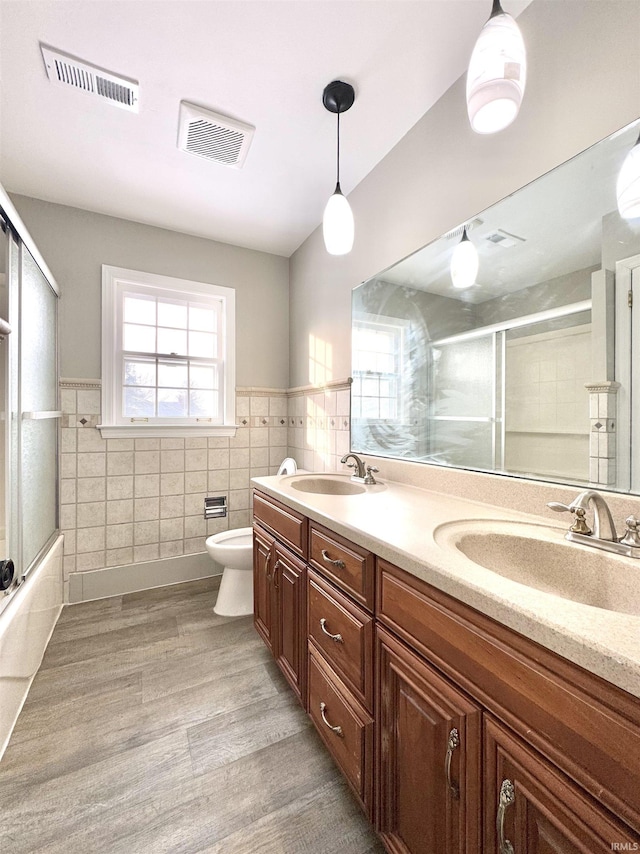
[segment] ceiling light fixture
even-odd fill
[[[482,29],[473,50],[467,74],[466,94],[469,119],[473,130],[481,134],[490,134],[500,131],[513,122],[517,115],[523,98],[526,82],[526,51],[521,32],[513,17],[503,11],[499,0],[493,0],[492,13]]]
[[[635,144],[628,153],[622,166],[618,176],[616,189],[618,209],[621,216],[625,219],[640,217],[640,135]]]
[[[479,266],[478,254],[474,245],[470,240],[467,234],[467,227],[464,226],[461,240],[456,246],[453,252],[451,263],[451,277],[454,288],[461,289],[467,288],[475,284]]]
[[[341,255],[349,253],[352,249],[354,238],[354,220],[352,211],[346,198],[342,193],[340,186],[340,114],[347,111],[354,104],[355,94],[353,87],[349,84],[336,80],[326,86],[323,93],[323,104],[327,110],[337,114],[337,181],[335,191],[329,199],[325,208],[323,219],[323,233],[326,250],[331,255]]]

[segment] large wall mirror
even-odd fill
[[[480,260],[474,284],[463,289],[452,286],[451,257],[463,234],[463,225],[354,289],[352,300],[352,451],[442,465],[640,493],[640,397],[640,218],[623,220],[617,209],[616,184],[621,165],[638,138],[639,120],[464,223]]]

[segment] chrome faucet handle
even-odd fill
[[[586,512],[584,508],[567,505],[557,502],[550,502],[546,505],[551,509],[557,512],[567,512],[571,513],[576,517],[570,529],[571,532],[587,535],[593,533],[586,521]]]
[[[366,466],[366,471],[367,473],[364,479],[364,483],[368,485],[374,485],[376,482],[374,476],[373,478],[373,473],[378,473],[379,469],[374,466]]]
[[[632,515],[625,519],[626,529],[625,533],[619,540],[620,543],[634,547],[640,547],[640,531],[638,530],[640,526],[640,521]]]

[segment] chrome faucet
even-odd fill
[[[373,473],[378,473],[378,468],[367,465],[365,470],[365,464],[363,460],[354,453],[348,453],[341,458],[340,462],[356,470],[350,480],[361,482],[367,485],[374,485],[376,482]],[[346,462],[351,458],[354,462],[350,463]]]
[[[632,515],[626,519],[626,531],[622,537],[618,537],[611,512],[603,496],[597,492],[590,489],[580,493],[568,506],[558,502],[551,502],[546,505],[551,509],[560,512],[571,512],[575,517],[574,521],[566,535],[566,539],[615,553],[640,558],[640,533],[638,529],[640,523]],[[593,510],[593,531],[586,522],[586,512],[591,506]]]

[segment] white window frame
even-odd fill
[[[396,415],[392,417],[372,417],[361,415],[356,417],[360,420],[374,423],[401,424],[406,420],[407,399],[404,392],[402,364],[404,363],[404,353],[407,345],[406,341],[410,325],[409,321],[398,318],[363,313],[353,320],[353,328],[387,331],[392,333],[398,342],[395,356],[397,369],[387,375],[372,371],[363,371],[354,367],[352,372],[354,377],[363,380],[368,377],[380,379],[389,378],[395,380],[396,386]],[[356,342],[352,340],[352,363],[356,365]],[[359,395],[361,400],[367,396]]]
[[[203,436],[232,437],[236,434],[235,415],[235,290],[231,288],[110,266],[102,264],[102,422],[98,427],[103,438],[150,437],[186,437]],[[155,418],[148,421],[135,421],[122,415],[122,391],[123,387],[122,312],[123,295],[127,288],[159,296],[169,296],[169,292],[180,295],[212,298],[221,305],[220,312],[223,339],[221,372],[223,410],[221,422],[204,423],[193,417],[167,419]]]

